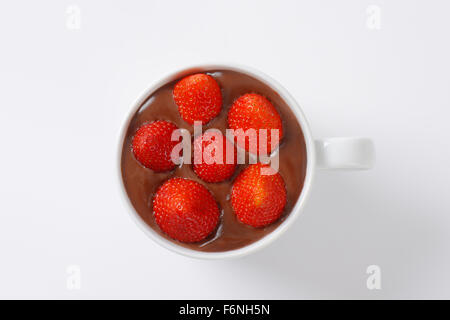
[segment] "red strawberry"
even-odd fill
[[[208,130],[202,135],[197,137],[194,141],[194,153],[199,156],[195,157],[194,158],[193,170],[201,179],[207,182],[221,182],[231,177],[235,171],[237,165],[236,162],[236,152],[233,143],[226,139],[221,132],[217,130],[215,131]],[[200,163],[196,163],[196,158],[201,161]]]
[[[279,173],[275,173],[269,165],[259,163],[249,166],[240,173],[233,183],[231,194],[231,202],[233,210],[240,221],[254,227],[262,227],[270,224],[280,218],[286,203],[286,190],[284,181]],[[273,175],[264,175],[260,173],[262,168],[268,170],[272,170]]]
[[[153,199],[153,210],[156,222],[162,230],[172,238],[182,242],[197,242],[202,240],[212,233],[218,225],[220,215],[218,206],[212,194],[202,185],[192,180],[181,178],[172,178],[159,187]]]
[[[135,158],[144,166],[157,172],[172,170],[175,166],[175,164],[171,158],[171,154],[172,150],[179,141],[171,141],[171,135],[174,130],[178,129],[176,125],[167,121],[153,121],[155,122],[146,123],[139,128],[133,137],[132,148]]]
[[[228,124],[230,128],[236,130],[243,129],[244,133],[247,129],[252,129],[256,130],[256,134],[259,134],[259,129],[267,129],[267,153],[271,153],[277,146],[283,135],[282,124],[280,116],[272,103],[263,96],[258,94],[250,93],[238,98],[231,107],[228,114]],[[259,152],[260,148],[258,138],[258,146],[257,150],[251,149],[252,144],[249,145],[248,138],[246,141],[245,146],[240,144],[238,139],[239,146],[255,154]],[[271,129],[279,129],[279,137],[278,141],[271,141]]]
[[[192,124],[196,121],[201,121],[204,125],[220,113],[222,104],[222,96],[220,88],[215,79],[209,75],[200,73],[185,77],[176,84],[173,90],[173,95],[175,102],[178,106],[181,117],[190,124]]]

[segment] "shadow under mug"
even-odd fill
[[[143,92],[132,106],[127,118],[121,127],[117,151],[117,170],[122,198],[129,212],[136,223],[149,237],[162,246],[176,253],[191,257],[203,259],[223,259],[244,256],[263,248],[274,241],[290,227],[303,209],[308,198],[316,169],[328,169],[361,170],[373,168],[375,160],[375,148],[371,139],[356,137],[345,137],[321,139],[313,139],[308,123],[299,105],[291,95],[278,82],[261,72],[248,67],[231,64],[224,65],[203,65],[184,68],[173,73],[159,81]],[[274,230],[259,240],[247,246],[233,250],[221,252],[202,252],[180,246],[162,237],[147,224],[143,221],[130,202],[123,183],[121,169],[121,159],[123,143],[129,124],[136,112],[148,98],[159,88],[168,83],[194,72],[207,72],[211,70],[225,70],[234,71],[246,74],[266,84],[279,94],[295,115],[303,132],[306,146],[307,159],[306,174],[302,191],[292,211],[282,223]]]

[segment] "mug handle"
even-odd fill
[[[373,141],[367,138],[341,137],[337,138],[328,138],[315,140],[317,166],[321,169],[333,169],[356,170],[363,170],[370,169],[374,166],[375,160],[375,149]]]

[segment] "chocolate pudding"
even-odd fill
[[[222,90],[223,104],[220,114],[203,127],[203,133],[206,129],[215,128],[221,130],[224,135],[227,128],[227,116],[229,108],[236,99],[245,93],[258,93],[266,97],[275,107],[281,116],[284,134],[279,147],[279,172],[284,179],[287,193],[287,201],[281,218],[272,224],[262,228],[255,228],[240,222],[233,212],[230,201],[230,194],[233,180],[248,164],[239,164],[234,174],[229,180],[218,183],[207,183],[198,178],[194,172],[191,164],[184,164],[169,172],[157,173],[141,165],[133,155],[131,144],[134,133],[143,123],[158,120],[165,120],[173,122],[180,128],[184,128],[193,134],[193,127],[181,119],[177,106],[174,101],[172,91],[174,86],[178,79],[163,86],[150,95],[137,111],[130,122],[123,144],[121,166],[124,186],[133,206],[142,219],[152,228],[163,237],[181,246],[200,251],[217,252],[238,249],[257,241],[271,232],[281,224],[290,213],[301,193],[306,173],[306,149],[304,137],[300,126],[294,114],[284,100],[270,87],[262,82],[246,74],[234,71],[222,70],[208,70],[208,74],[215,78]],[[163,232],[156,223],[152,210],[152,199],[158,187],[165,181],[174,177],[182,177],[194,180],[205,186],[214,196],[221,211],[221,216],[218,228],[203,241],[196,243],[183,243],[172,239]]]

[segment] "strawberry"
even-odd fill
[[[201,163],[195,163],[197,157],[194,156],[193,169],[196,174],[204,181],[209,182],[221,182],[231,177],[235,171],[237,165],[236,162],[236,154],[234,144],[226,139],[220,131],[216,130],[214,131],[208,130],[202,135],[197,137],[194,141],[194,153],[202,157],[197,156]]]
[[[231,107],[228,114],[228,124],[230,128],[236,130],[241,129],[245,132],[249,129],[254,129],[259,138],[259,130],[262,129],[267,129],[267,147],[266,151],[269,155],[276,148],[283,135],[282,124],[280,116],[275,108],[268,99],[261,95],[253,93],[248,93],[238,98]],[[260,152],[259,139],[257,141],[258,145],[255,151],[247,139],[245,145],[241,145],[238,139],[238,145],[242,148],[255,154]],[[271,141],[271,129],[279,129],[279,137],[278,141]]]
[[[172,170],[175,166],[175,164],[171,158],[171,154],[172,150],[179,141],[171,141],[171,135],[174,130],[178,129],[176,125],[170,122],[158,120],[153,122],[143,124],[137,131],[134,136],[132,142],[132,148],[135,158],[144,166],[157,172]]]
[[[240,221],[254,227],[262,227],[270,224],[280,218],[286,203],[286,190],[284,181],[279,173],[271,172],[274,175],[265,175],[261,174],[261,169],[266,167],[266,170],[274,170],[268,165],[258,163],[249,166],[242,171],[235,180],[232,187],[231,196],[231,202],[233,210]]]
[[[220,113],[222,105],[222,94],[219,86],[215,79],[209,75],[200,73],[198,74],[191,75],[182,79],[174,86],[173,93],[174,100],[178,107],[181,116],[188,124],[194,124],[194,121],[201,121],[204,125]]]
[[[159,187],[153,199],[153,210],[156,222],[164,233],[172,238],[179,241],[188,243],[197,242],[203,240],[215,230],[218,224],[220,215],[218,206],[212,194],[201,184],[192,180],[181,178],[172,178]]]

